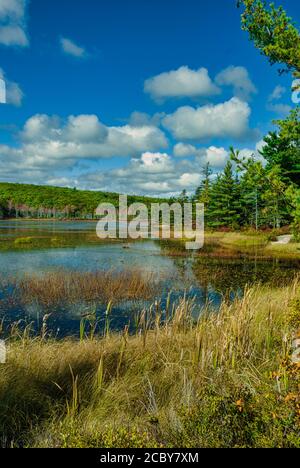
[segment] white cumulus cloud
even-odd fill
[[[195,97],[212,96],[220,93],[220,91],[210,78],[206,68],[200,68],[197,70],[193,70],[186,66],[179,67],[179,69],[159,74],[145,81],[144,86],[144,91],[149,94],[156,100],[162,101],[168,98]]]
[[[118,126],[105,126],[96,115],[89,115],[69,116],[65,121],[56,116],[36,115],[27,120],[19,136],[20,144],[12,146],[4,145],[0,146],[0,171],[2,180],[20,180],[35,183],[44,183],[48,180],[59,180],[63,171],[72,171],[77,164],[93,160],[94,163],[114,157],[127,157],[136,158],[145,152],[143,165],[149,167],[153,164],[153,169],[157,168],[155,161],[155,156],[147,157],[147,152],[154,152],[162,148],[168,147],[168,140],[162,131],[158,128],[150,125],[135,127],[130,125]],[[160,169],[164,170],[161,164]]]
[[[188,106],[181,107],[172,114],[166,116],[163,120],[164,127],[171,131],[174,137],[185,140],[200,140],[210,138],[222,138],[220,137],[241,138],[249,131],[249,119],[251,112],[250,106],[245,102],[237,98],[232,98],[230,101],[215,105],[211,104],[196,108]]]
[[[174,156],[179,158],[193,156],[197,154],[198,153],[198,149],[194,146],[190,144],[179,142],[174,146],[173,151]]]
[[[193,145],[183,143],[179,143],[174,146],[173,152],[175,157],[195,157],[195,167],[204,167],[208,162],[212,168],[218,170],[222,169],[225,165],[227,161],[229,156],[229,152],[222,147],[211,146],[208,148],[198,148]]]
[[[239,98],[248,100],[252,94],[256,94],[257,90],[250,77],[248,71],[245,67],[239,66],[230,66],[218,74],[215,81],[217,85],[222,86],[232,86],[234,91],[235,96]]]
[[[169,196],[177,194],[184,189],[192,192],[196,189],[200,182],[201,178],[200,167],[198,172],[195,167],[191,162],[183,160],[178,161],[168,154],[158,152],[154,153],[150,152],[145,152],[138,158],[132,158],[126,166],[105,172],[97,172],[81,175],[80,182],[96,188],[100,185],[106,189],[126,193],[145,194],[157,196]]]

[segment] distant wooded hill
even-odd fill
[[[10,217],[13,218],[21,217],[38,218],[70,218],[93,219],[95,216],[95,211],[100,203],[111,203],[116,207],[119,202],[119,194],[100,191],[79,190],[70,188],[63,188],[51,186],[32,185],[11,183],[0,183],[0,218]],[[128,196],[128,204],[139,202],[148,205],[155,202],[162,202],[162,199],[139,196]]]

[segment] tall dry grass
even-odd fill
[[[138,328],[135,336],[129,336],[127,327],[122,334],[111,334],[102,339],[50,341],[26,336],[10,342],[8,362],[0,371],[0,431],[3,445],[48,447],[300,447],[300,430],[299,367],[290,363],[293,335],[300,322],[300,310],[298,306],[300,280],[296,281],[288,287],[280,289],[258,286],[247,290],[243,298],[230,305],[224,303],[219,313],[205,311],[195,323],[195,304],[183,298],[173,310],[161,311],[158,305],[153,307],[152,320],[146,310],[141,314]],[[161,324],[161,313],[168,316],[168,320]]]
[[[116,302],[123,300],[150,299],[159,287],[159,278],[154,278],[153,273],[145,274],[138,270],[115,271],[78,272],[66,271],[48,273],[42,276],[34,275],[29,276],[19,279],[10,279],[9,283],[13,288],[20,301],[24,303],[29,303],[36,302],[47,308],[54,307],[66,303],[71,303],[79,301],[90,302],[95,301],[106,303],[112,300]]]

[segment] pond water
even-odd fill
[[[144,275],[152,275],[159,286],[148,300],[122,301],[112,306],[111,327],[116,330],[121,330],[129,321],[133,324],[135,314],[148,307],[156,300],[160,300],[162,309],[171,290],[171,300],[177,302],[184,294],[195,301],[198,315],[207,303],[217,310],[223,298],[232,299],[237,295],[241,296],[246,285],[250,285],[257,282],[281,285],[288,284],[299,271],[300,262],[281,262],[277,260],[268,261],[244,256],[233,258],[210,257],[205,254],[174,254],[174,249],[169,251],[167,243],[158,241],[140,241],[128,243],[98,241],[95,232],[95,222],[83,222],[17,221],[0,221],[0,278],[5,281],[0,282],[0,319],[4,320],[5,330],[14,322],[20,321],[21,328],[32,321],[35,331],[40,329],[43,316],[48,311],[35,301],[31,303],[21,304],[13,300],[13,279],[34,276],[42,277],[49,273],[91,272],[108,271],[118,272],[135,270]],[[104,322],[104,314],[107,304],[89,304],[81,302],[64,304],[51,310],[48,326],[56,336],[78,335],[81,318],[92,306],[96,308],[100,329]]]

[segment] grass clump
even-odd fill
[[[0,377],[0,437],[5,446],[56,447],[295,447],[300,447],[300,366],[291,363],[292,341],[295,329],[290,319],[291,308],[299,296],[299,279],[291,285],[280,289],[258,286],[246,291],[243,299],[237,300],[232,304],[223,304],[219,313],[204,311],[195,323],[195,304],[183,298],[168,314],[168,319],[161,323],[161,312],[158,308],[151,318],[145,310],[141,315],[136,335],[129,336],[127,327],[122,334],[108,334],[102,339],[95,337],[79,341],[68,339],[58,341],[30,337],[28,333],[19,337],[12,337],[9,343],[8,363],[2,367]]]
[[[9,281],[15,292],[15,299],[24,304],[29,304],[34,302],[48,309],[64,304],[69,304],[80,301],[85,302],[93,302],[98,301],[104,303],[114,300],[115,303],[122,300],[150,299],[158,290],[159,284],[159,278],[154,279],[154,275],[150,274],[144,274],[138,270],[126,270],[124,271],[110,271],[80,272],[64,271],[49,273],[42,276],[31,275],[21,279],[13,278]]]
[[[25,245],[29,245],[33,243],[33,238],[31,237],[19,237],[21,238],[17,238],[14,240],[14,244],[17,246]]]

